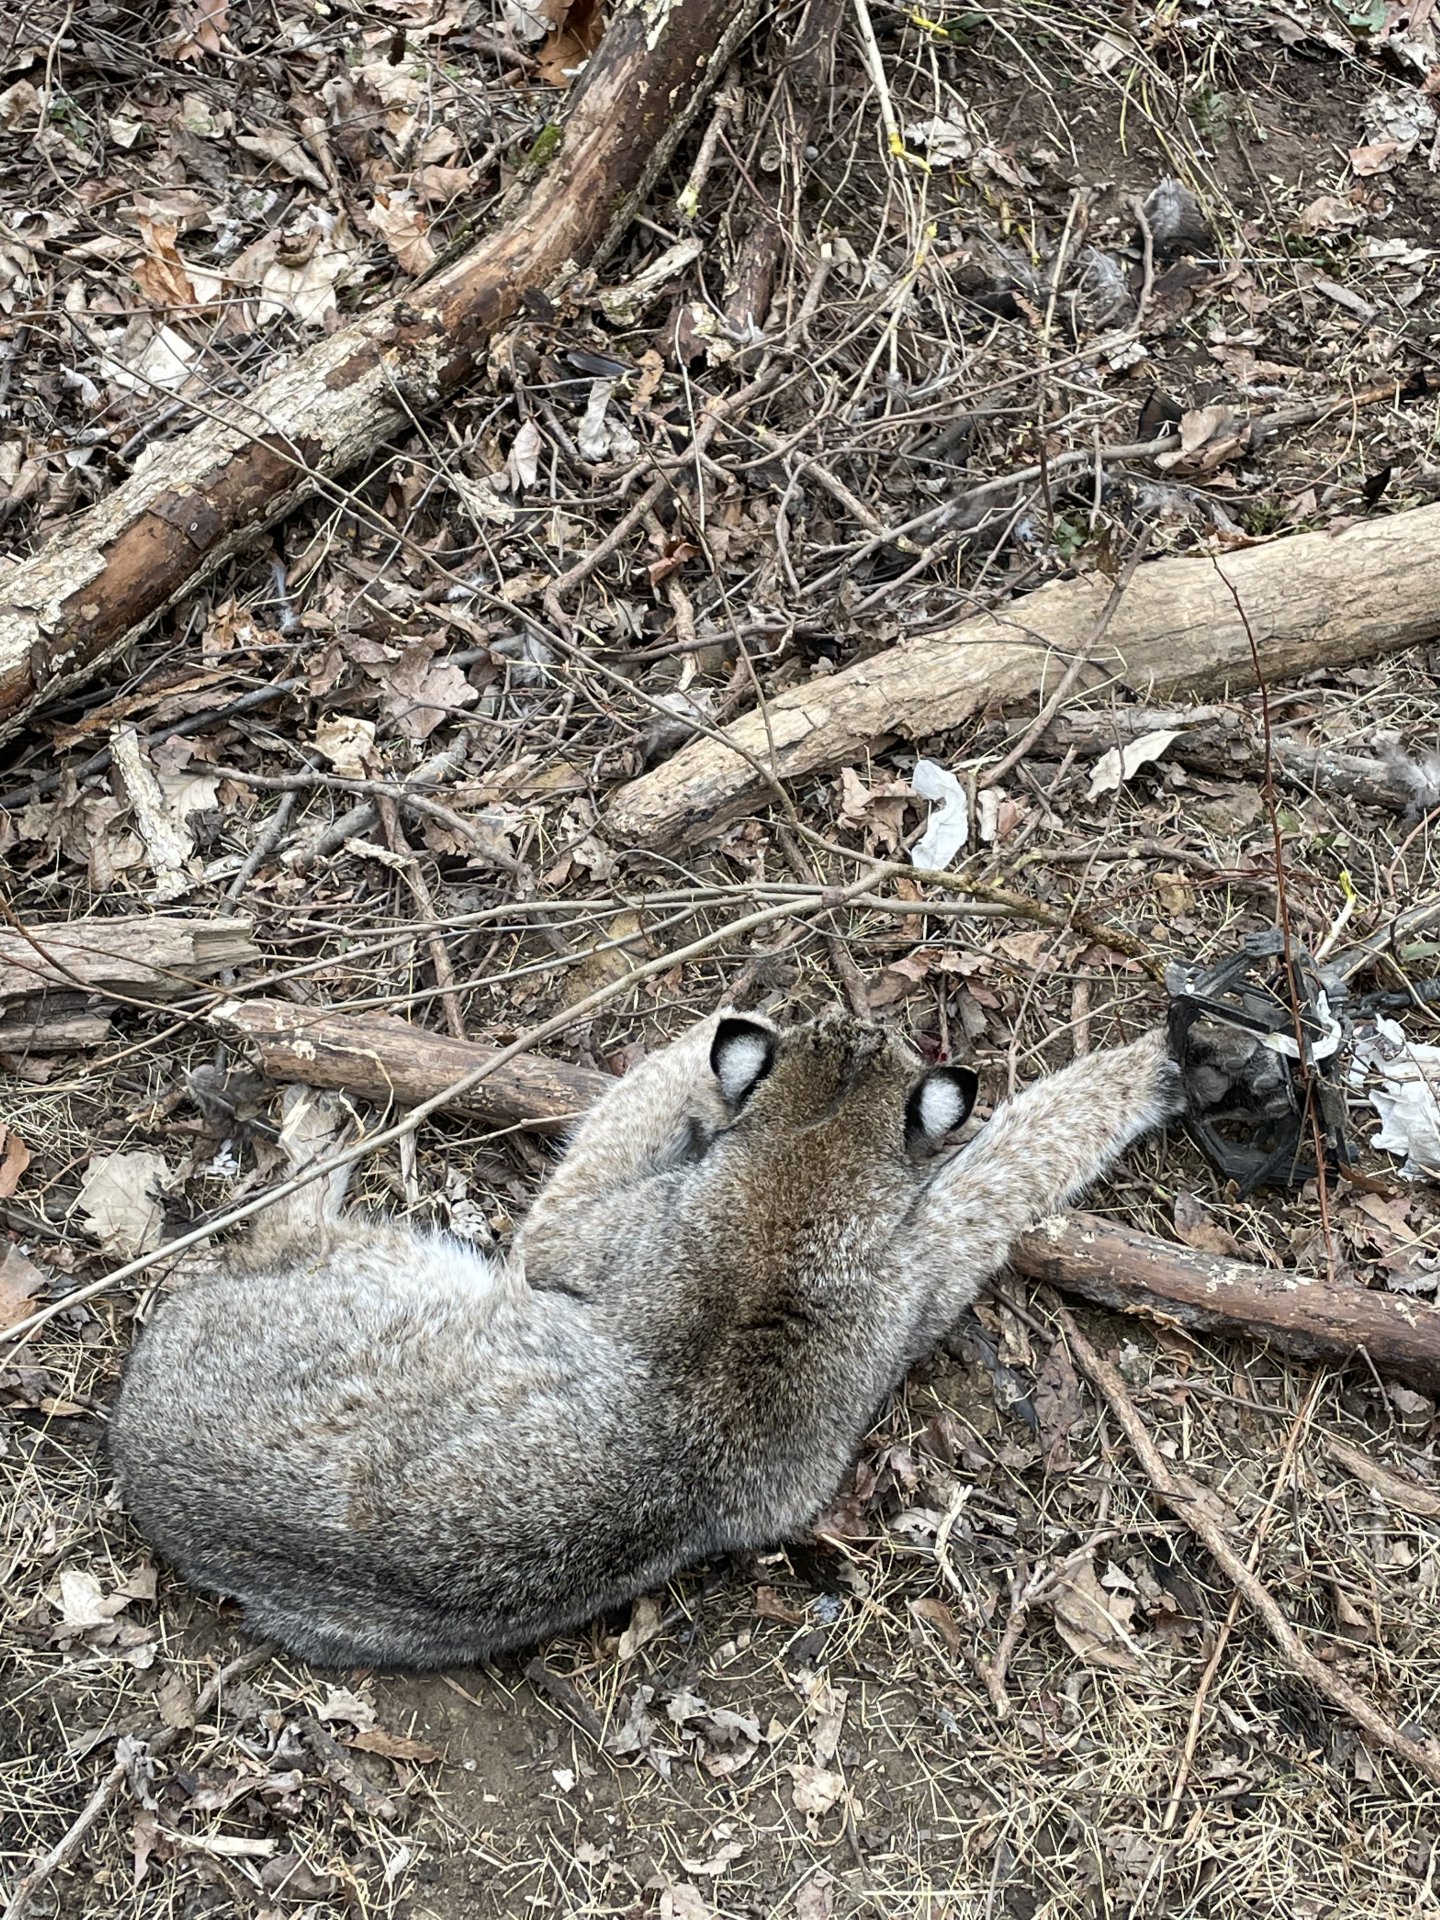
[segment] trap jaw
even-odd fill
[[[1186,1093],[1188,1125],[1208,1157],[1246,1195],[1261,1185],[1297,1186],[1315,1174],[1309,1093],[1329,1164],[1346,1165],[1354,1158],[1347,1137],[1341,1066],[1350,1030],[1343,982],[1322,972],[1306,949],[1292,942],[1287,965],[1283,934],[1273,930],[1249,936],[1237,952],[1207,969],[1171,962],[1164,979],[1170,995],[1169,1034]]]

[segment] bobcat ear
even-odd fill
[[[725,1099],[732,1108],[739,1108],[774,1065],[776,1037],[770,1029],[753,1020],[737,1016],[726,1016],[719,1022],[712,1045],[710,1063]]]
[[[908,1151],[916,1156],[936,1152],[948,1133],[961,1125],[971,1112],[979,1089],[978,1076],[968,1067],[939,1066],[930,1070],[921,1077],[910,1094],[906,1111],[905,1142]]]

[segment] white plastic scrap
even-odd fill
[[[1358,1034],[1350,1074],[1351,1085],[1361,1085],[1370,1071],[1381,1081],[1368,1095],[1383,1124],[1371,1143],[1375,1147],[1406,1156],[1402,1177],[1440,1180],[1440,1110],[1435,1091],[1440,1082],[1440,1047],[1411,1041],[1397,1022],[1377,1015],[1372,1030]]]
[[[1092,801],[1105,793],[1116,790],[1142,766],[1159,758],[1180,735],[1178,730],[1156,730],[1139,737],[1121,749],[1112,748],[1099,758],[1092,773],[1087,799]]]
[[[1316,995],[1314,1012],[1323,1025],[1323,1031],[1317,1038],[1312,1034],[1309,1041],[1309,1058],[1318,1063],[1328,1058],[1338,1050],[1344,1038],[1345,1031],[1343,1023],[1332,1013],[1327,995],[1322,991]],[[1266,1034],[1259,1042],[1264,1048],[1291,1060],[1299,1060],[1300,1048],[1293,1033],[1282,1031]]]
[[[917,795],[939,803],[931,813],[924,835],[911,849],[911,861],[917,867],[935,871],[945,870],[967,843],[969,835],[969,811],[965,792],[955,775],[937,763],[923,758],[917,760],[909,782]]]

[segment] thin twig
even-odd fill
[[[436,981],[438,995],[451,1036],[462,1041],[467,1038],[452,965],[438,923],[433,901],[416,856],[406,841],[399,820],[395,799],[385,798],[378,802],[381,823],[391,855],[400,861],[400,872],[416,904]]]
[[[1142,282],[1137,299],[1135,325],[1140,328],[1146,317],[1153,292],[1155,259],[1153,233],[1142,202],[1138,196],[1129,196],[1128,204],[1135,217],[1142,240],[1143,252]]]
[[[408,784],[328,775],[312,770],[284,775],[267,776],[226,767],[217,767],[213,771],[219,777],[262,790],[294,794],[312,790],[348,792],[370,796],[378,803],[392,803],[410,812],[435,820],[474,844],[484,844],[484,838],[473,823],[414,788],[419,784],[434,784],[436,773],[421,768]],[[426,764],[433,770],[434,761]]]
[[[846,549],[843,558],[805,585],[805,597],[812,598],[851,574],[858,563],[885,545],[905,546],[905,538],[927,528],[958,525],[969,528],[981,507],[992,500],[1005,500],[1023,487],[1087,467],[1098,459],[1105,466],[1153,459],[1159,454],[1177,451],[1181,444],[1179,432],[1167,432],[1148,441],[1072,449],[976,485]],[[1393,381],[1373,386],[1340,402],[1307,404],[1253,417],[1249,422],[1251,445],[1282,431],[1318,423],[1336,413],[1395,398],[1398,382]]]
[[[67,1866],[127,1779],[127,1764],[117,1760],[58,1843],[40,1858],[14,1886],[4,1911],[3,1920],[23,1920],[38,1894],[60,1868]],[[265,1642],[253,1647],[221,1669],[202,1690],[195,1701],[195,1724],[216,1705],[227,1685],[260,1667],[274,1650],[273,1643]],[[168,1726],[157,1730],[144,1744],[151,1758],[166,1753],[189,1728]]]
[[[1440,1786],[1440,1751],[1407,1735],[1341,1675],[1312,1654],[1270,1592],[1232,1546],[1228,1536],[1238,1525],[1217,1495],[1167,1463],[1146,1428],[1119,1373],[1090,1343],[1058,1296],[1044,1288],[1044,1302],[1060,1326],[1074,1360],[1105,1399],[1160,1498],[1187,1525],[1263,1623],[1285,1664],[1323,1699],[1352,1720],[1382,1748],[1396,1755],[1433,1783]]]
[[[875,91],[888,151],[894,158],[906,158],[906,150],[895,111],[884,63],[866,0],[852,0],[858,32],[865,58],[866,66]]]
[[[1235,1590],[1193,1699],[1184,1745],[1161,1823],[1161,1833],[1171,1833],[1176,1823],[1200,1734],[1206,1701],[1243,1604],[1239,1590]],[[1246,1565],[1255,1574],[1280,1498],[1286,1487],[1298,1446],[1311,1420],[1326,1376],[1321,1372],[1315,1376],[1306,1399],[1289,1429],[1268,1502],[1256,1526]]]
[[[1246,636],[1260,700],[1263,747],[1263,773],[1261,792],[1270,832],[1276,885],[1277,918],[1281,934],[1290,1013],[1306,1109],[1311,1128],[1318,1207],[1329,1283],[1336,1284],[1335,1244],[1329,1214],[1325,1145],[1314,1078],[1298,995],[1294,939],[1282,830],[1280,826],[1270,694],[1254,632],[1240,595],[1216,556],[1210,555],[1211,564],[1229,594]]]
[[[871,1011],[864,977],[843,938],[837,932],[824,935],[827,952],[851,1012],[856,1018],[869,1020]],[[776,836],[787,863],[799,882],[804,883],[808,878],[804,855],[794,837],[784,826],[777,823]]]
[[[1113,1535],[1102,1534],[1092,1538],[1051,1567],[1040,1566],[1033,1570],[1023,1585],[1013,1573],[1010,1578],[1010,1611],[994,1656],[988,1662],[976,1655],[973,1664],[986,1689],[998,1719],[1009,1720],[1013,1710],[1005,1685],[1009,1667],[1019,1643],[1030,1612],[1060,1584],[1075,1566],[1089,1559],[1100,1545]]]
[[[262,864],[277,848],[284,837],[297,804],[297,791],[291,790],[282,794],[273,814],[224,893],[227,900],[233,902],[238,900]]]
[[[589,579],[598,568],[615,553],[668,493],[674,491],[674,478],[663,468],[643,493],[600,541],[545,589],[541,602],[552,627],[568,632],[569,622],[560,605],[561,599]],[[721,426],[737,418],[767,391],[778,377],[778,368],[764,368],[753,381],[732,396],[708,399],[680,464],[688,465],[707,445]]]
[[[863,879],[824,893],[810,906],[797,909],[791,901],[758,910],[680,948],[643,963],[536,1026],[410,1111],[393,1125],[296,1174],[292,1178],[60,1298],[0,1333],[0,1346],[17,1347],[61,1313],[136,1278],[140,1274],[241,1223],[311,1183],[412,1135],[430,1116],[449,1105],[524,1052],[569,1027],[648,978],[699,957],[737,937],[787,917],[805,918],[835,910],[871,887],[877,876],[872,872]],[[883,878],[899,869],[885,868]]]

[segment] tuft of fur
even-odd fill
[[[1384,739],[1376,742],[1379,757],[1390,777],[1407,799],[1405,818],[1409,824],[1440,806],[1440,754],[1433,749],[1423,748],[1410,753],[1396,739]]]
[[[161,1305],[130,1356],[112,1418],[111,1445],[124,1500],[138,1528],[192,1584],[242,1601],[252,1630],[319,1664],[436,1667],[473,1662],[586,1621],[710,1553],[767,1546],[801,1531],[832,1497],[874,1413],[911,1364],[947,1331],[1023,1229],[1060,1206],[1183,1103],[1162,1034],[1086,1058],[1003,1104],[975,1141],[947,1156],[932,1138],[967,1106],[974,1081],[950,1068],[925,1071],[908,1046],[876,1027],[834,1015],[781,1032],[727,1015],[704,1022],[609,1089],[583,1122],[504,1261],[404,1226],[351,1219],[308,1229],[294,1219],[258,1233],[224,1271],[193,1282]]]

